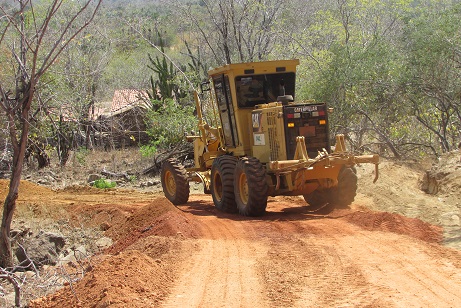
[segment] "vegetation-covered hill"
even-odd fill
[[[426,154],[439,155],[457,147],[460,138],[461,120],[460,104],[459,47],[461,42],[459,21],[461,5],[450,1],[349,1],[345,0],[319,1],[282,0],[270,1],[165,1],[104,1],[95,19],[64,51],[38,85],[42,99],[33,107],[36,120],[31,129],[37,144],[44,143],[42,150],[52,150],[46,141],[61,133],[68,140],[76,131],[79,137],[72,140],[72,147],[92,146],[88,120],[93,106],[112,99],[114,90],[128,88],[158,92],[160,83],[167,84],[183,93],[177,101],[178,107],[190,104],[191,98],[188,94],[191,87],[186,78],[196,85],[205,78],[207,69],[226,63],[294,58],[300,58],[296,99],[314,99],[326,101],[336,110],[333,120],[333,132],[346,133],[353,150],[377,152],[385,156],[420,156]],[[11,56],[11,47],[17,45],[17,37],[6,31],[1,41],[0,56],[3,93],[12,91],[17,68]],[[6,16],[18,10],[16,2],[2,1],[2,16]],[[37,21],[41,18],[48,2],[32,1]],[[58,121],[60,115],[66,117],[71,113],[75,120],[70,127],[53,124],[51,120]],[[8,139],[7,122],[2,121],[1,139]],[[164,56],[158,51],[162,48],[175,64],[163,63]],[[41,42],[45,46],[54,43],[51,36]],[[28,24],[27,32],[32,35],[35,28]],[[6,27],[8,19],[2,18],[0,22]],[[163,93],[162,99],[168,98],[172,93]],[[58,21],[50,27],[60,27]]]

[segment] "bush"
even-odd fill
[[[193,113],[194,111],[194,107],[190,105],[181,105],[171,99],[167,99],[163,102],[158,102],[157,110],[151,110],[148,114],[147,127],[148,125],[147,133],[152,139],[151,143],[142,147],[141,150],[141,154],[145,157],[153,156],[159,149],[180,148],[180,144],[187,144],[184,135],[197,128],[197,120]]]
[[[95,187],[101,189],[114,188],[116,186],[116,182],[114,182],[104,179],[99,179],[94,182],[93,187]]]

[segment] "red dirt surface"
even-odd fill
[[[405,217],[401,215],[384,212],[357,211],[346,215],[346,220],[366,230],[375,231],[385,231],[399,234],[408,235],[427,242],[439,243],[443,240],[442,231],[442,227],[431,225],[418,219]]]
[[[311,214],[299,199],[281,197],[271,198],[266,216],[255,219],[226,214],[216,211],[209,196],[192,195],[189,204],[178,209],[161,197],[136,209],[122,221],[118,219],[107,232],[117,235],[118,240],[98,258],[94,260],[92,270],[73,286],[68,285],[53,295],[33,301],[29,307],[176,307],[254,307],[363,306],[384,306],[388,307],[413,305],[422,306],[438,303],[442,306],[455,306],[461,299],[461,286],[455,278],[461,276],[461,253],[432,243],[441,240],[441,229],[418,220],[394,214],[355,210],[340,210],[326,216]],[[127,209],[125,205],[105,203],[94,207],[97,214],[90,223],[99,224],[102,213],[118,207]],[[78,206],[76,212],[87,213],[88,209]]]
[[[30,302],[29,307],[247,307],[436,307],[457,307],[461,301],[461,251],[440,245],[443,239],[443,229],[422,220],[384,211],[370,211],[377,206],[370,195],[359,194],[350,209],[337,210],[329,215],[318,215],[309,211],[300,197],[274,197],[269,199],[267,214],[256,219],[218,212],[213,206],[210,195],[192,194],[187,205],[175,207],[160,194],[123,190],[104,191],[77,187],[55,191],[23,181],[17,210],[33,207],[37,213],[58,213],[61,218],[66,215],[77,225],[102,228],[107,236],[114,240],[114,244],[91,259],[88,271],[82,279],[48,296]],[[386,187],[375,187],[384,194]],[[6,184],[0,181],[1,192]]]

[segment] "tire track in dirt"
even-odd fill
[[[306,307],[331,306],[336,298],[347,298],[346,302],[354,306],[362,306],[368,304],[383,306],[389,306],[385,300],[375,300],[366,293],[371,289],[369,285],[361,273],[360,268],[353,263],[342,259],[339,253],[334,246],[325,243],[324,238],[329,237],[334,230],[326,230],[325,226],[330,224],[331,220],[308,212],[305,207],[288,209],[288,213],[274,214],[269,213],[269,216],[279,217],[275,221],[267,222],[270,227],[265,229],[270,231],[265,236],[270,239],[270,252],[259,267],[266,282],[267,295],[273,304],[282,307]],[[280,206],[275,206],[271,210],[280,211]],[[342,233],[350,233],[345,227]],[[284,213],[287,209],[281,209]]]
[[[195,201],[183,209],[188,218],[197,220],[201,226],[202,237],[196,241],[200,248],[184,267],[182,274],[163,307],[342,307],[346,306],[361,307],[407,307],[424,306],[455,307],[461,300],[461,254],[438,245],[425,242],[406,235],[397,234],[385,231],[369,231],[349,222],[346,216],[351,214],[353,210],[346,210],[335,216],[316,215],[292,198],[281,197],[271,198],[266,216],[258,218],[249,218],[221,213],[215,210],[209,196],[192,196]],[[413,223],[404,219],[401,223]]]
[[[368,287],[380,291],[374,294],[374,299],[383,299],[383,295],[390,294],[389,298],[392,302],[391,306],[420,307],[424,306],[455,307],[461,300],[461,286],[459,278],[461,274],[460,268],[450,264],[449,260],[444,260],[442,253],[435,259],[425,252],[429,249],[442,251],[447,249],[440,246],[426,243],[407,236],[401,236],[390,233],[377,231],[369,232],[358,229],[354,231],[354,235],[338,236],[338,232],[328,240],[331,246],[336,247],[342,259],[354,263],[359,268],[367,282]],[[336,221],[329,225],[328,229],[334,228],[338,231],[344,230],[343,222]],[[337,306],[345,303],[344,297],[329,304]],[[348,227],[355,229],[352,225]],[[440,265],[441,260],[444,265]]]
[[[283,222],[273,222],[272,235],[267,234],[267,238],[272,238],[270,253],[261,269],[266,278],[266,284],[269,298],[278,305],[291,307],[344,306],[402,307],[425,306],[455,307],[460,300],[461,292],[459,260],[460,254],[453,251],[454,258],[448,259],[444,258],[444,253],[447,249],[439,245],[431,244],[409,237],[386,232],[363,230],[341,219],[324,219],[320,217],[310,217],[301,213],[293,216],[300,219],[289,219]],[[305,230],[304,235],[301,231],[287,236],[281,233],[285,230]],[[433,252],[439,250],[440,254]]]
[[[162,307],[265,307],[265,302],[259,296],[262,292],[258,276],[254,269],[255,262],[255,256],[266,253],[263,246],[254,245],[248,241],[242,232],[239,223],[225,218],[217,218],[214,214],[210,215],[208,206],[197,216],[197,210],[192,202],[188,208],[184,208],[184,212],[193,212],[191,219],[196,219],[201,227],[202,238],[195,241],[199,248],[197,252],[189,259],[182,271],[183,275],[179,279],[171,291],[170,295],[163,303]]]

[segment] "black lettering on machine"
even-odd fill
[[[309,112],[312,111],[316,111],[318,110],[316,105],[311,105],[313,106],[306,106],[294,107],[294,111],[295,113],[299,113],[309,111]]]

